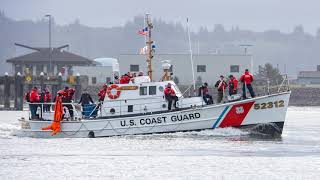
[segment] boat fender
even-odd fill
[[[121,90],[119,86],[115,84],[110,85],[107,89],[107,94],[110,99],[116,99],[120,96],[121,92]]]
[[[91,138],[95,138],[95,135],[93,131],[91,131],[88,133],[88,137]]]

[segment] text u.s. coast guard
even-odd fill
[[[150,117],[135,119],[125,120],[121,120],[120,123],[121,126],[131,126],[142,125],[140,126],[148,125],[152,125],[166,123],[169,121],[174,122],[185,121],[190,120],[197,119],[201,117],[200,113],[192,113],[188,114],[184,114],[167,116]]]

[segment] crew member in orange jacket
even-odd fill
[[[243,84],[243,99],[244,99],[248,98],[246,96],[246,88],[248,89],[251,96],[253,98],[255,97],[255,93],[254,92],[251,83],[252,85],[253,79],[253,75],[248,71],[250,70],[246,69],[244,74],[240,77],[240,80]]]
[[[29,105],[31,113],[31,118],[33,119],[37,118],[36,111],[37,113],[37,109],[39,105],[40,100],[40,96],[39,96],[37,87],[33,87],[30,93],[30,99],[29,97],[30,103],[30,105]]]
[[[165,97],[168,102],[168,110],[171,110],[172,106],[172,101],[174,101],[174,107],[175,109],[179,108],[177,106],[178,97],[176,95],[175,91],[172,89],[171,84],[172,83],[168,83],[164,91]]]
[[[64,91],[60,90],[57,94],[56,99],[54,110],[54,120],[51,125],[50,125],[46,127],[42,128],[42,130],[52,130],[52,131],[51,135],[53,136],[60,132],[61,130],[61,124],[63,113],[62,99],[63,97]]]
[[[229,90],[229,94],[230,96],[236,94],[237,94],[238,80],[232,75],[230,75],[229,78],[228,86]]]

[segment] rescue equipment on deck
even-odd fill
[[[60,95],[61,96],[57,96],[55,104],[54,115],[54,120],[51,125],[50,125],[46,127],[42,128],[42,130],[52,130],[52,131],[51,135],[53,136],[60,132],[61,130],[61,123],[63,112],[62,100],[62,96]]]
[[[121,90],[119,86],[115,84],[113,84],[109,86],[107,90],[107,94],[110,99],[116,99],[120,96],[121,92]]]

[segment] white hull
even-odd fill
[[[22,130],[26,136],[42,138],[77,138],[88,137],[89,135],[94,135],[94,137],[100,137],[120,135],[147,134],[152,133],[163,133],[181,131],[187,131],[218,128],[229,127],[239,127],[251,125],[274,123],[279,123],[283,125],[287,111],[290,95],[290,91],[278,94],[263,96],[251,99],[217,105],[202,106],[198,107],[175,111],[164,111],[152,114],[147,114],[129,115],[124,117],[108,118],[92,119],[77,121],[65,121],[61,123],[62,131],[55,136],[51,136],[51,131],[44,131],[40,129],[51,124],[51,121],[22,121],[23,126]]]

